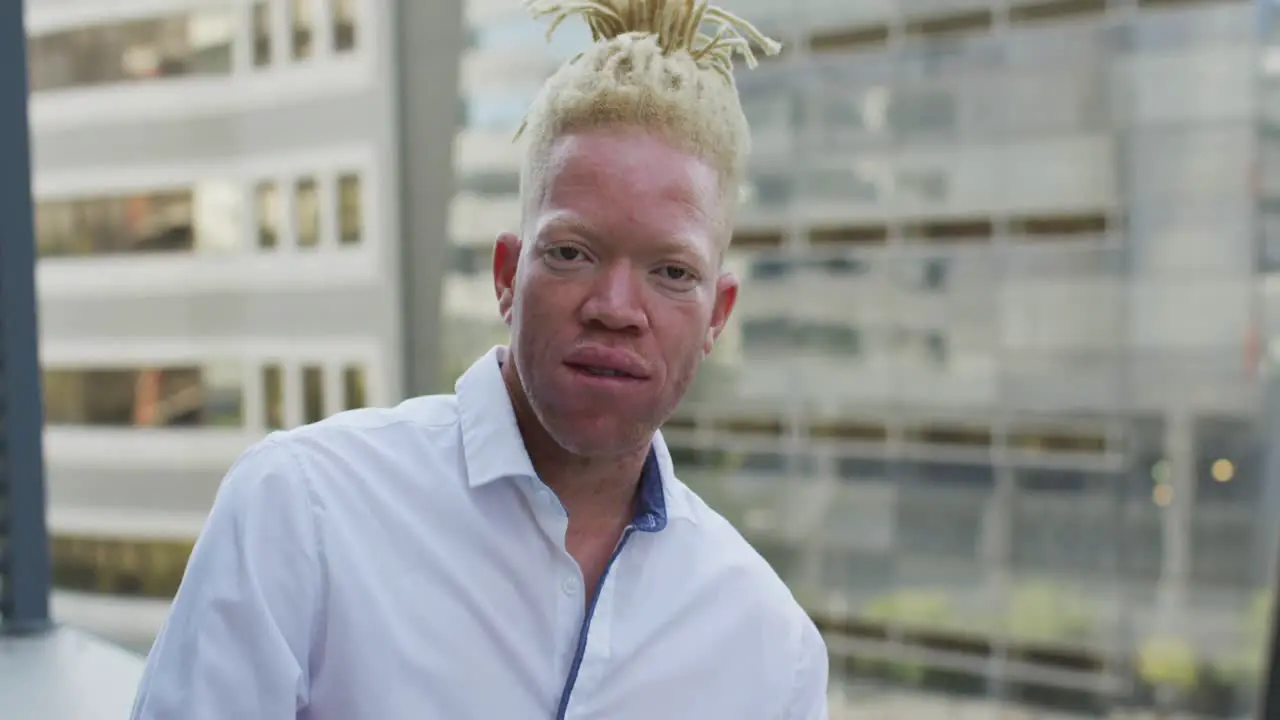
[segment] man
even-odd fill
[[[744,720],[818,720],[826,717],[827,655],[821,636],[776,575],[731,526],[678,481],[657,427],[672,413],[731,314],[738,284],[721,270],[749,137],[731,78],[730,53],[747,48],[742,33],[776,52],[776,46],[727,13],[688,1],[596,0],[534,9],[560,20],[577,11],[587,19],[598,42],[551,77],[522,128],[529,142],[522,173],[523,215],[520,234],[503,234],[496,242],[493,269],[499,311],[511,330],[510,348],[495,348],[461,377],[454,396],[418,397],[390,410],[361,410],[270,437],[244,454],[227,475],[166,624],[150,656],[133,717],[140,720],[361,719],[522,720],[529,718]],[[704,20],[721,25],[715,40],[697,31]]]

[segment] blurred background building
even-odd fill
[[[924,717],[914,701],[928,696],[959,714],[970,698],[1093,715],[1166,702],[1201,716],[1243,717],[1255,704],[1280,525],[1280,466],[1270,444],[1280,400],[1270,379],[1280,307],[1272,270],[1280,261],[1280,152],[1272,0],[804,0],[791,4],[739,0],[724,3],[785,43],[785,53],[738,79],[757,145],[730,264],[745,284],[735,322],[666,433],[686,480],[733,521],[777,568],[829,635],[835,692],[868,717]],[[458,105],[457,127],[411,128],[424,142],[453,143],[455,195],[437,236],[413,239],[448,247],[439,318],[405,327],[401,217],[415,190],[402,187],[403,135],[397,132],[394,0],[29,0],[33,135],[52,532],[61,613],[146,649],[224,470],[239,451],[271,429],[307,423],[348,407],[395,402],[406,393],[406,346],[438,345],[441,389],[506,333],[493,308],[489,260],[493,237],[517,226],[519,147],[510,140],[542,80],[589,38],[569,23],[548,43],[515,0],[467,0],[457,85],[436,100]]]

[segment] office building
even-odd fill
[[[138,564],[137,538],[171,539],[179,569],[227,468],[240,452],[272,430],[308,423],[347,408],[394,402],[417,384],[410,369],[431,362],[413,356],[405,327],[423,308],[406,309],[420,289],[405,281],[405,265],[444,243],[446,198],[430,183],[409,185],[412,174],[421,174],[422,148],[444,148],[436,175],[448,182],[452,122],[416,124],[427,96],[456,97],[457,5],[368,0],[29,0],[27,6],[38,283],[46,407],[50,518],[60,568],[79,567],[77,557]],[[68,570],[74,586],[133,592],[139,581],[109,581]],[[414,72],[401,72],[399,33],[418,33]],[[423,231],[420,218],[433,212],[440,227]]]

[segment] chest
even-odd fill
[[[489,719],[496,717],[593,720],[649,720],[654,717],[707,720],[774,720],[790,679],[783,656],[784,639],[754,617],[748,603],[735,602],[733,584],[683,563],[679,553],[669,553],[651,536],[629,538],[611,564],[615,547],[593,542],[582,561],[527,534],[484,543],[450,543],[413,552],[393,544],[359,558],[330,553],[332,585],[322,648],[313,674],[310,720]],[[594,602],[589,602],[588,577],[602,578]]]

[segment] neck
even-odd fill
[[[586,457],[568,451],[551,437],[534,413],[520,381],[513,361],[509,359],[502,366],[502,375],[514,408],[517,423],[534,468],[542,482],[556,494],[573,524],[584,525],[628,523],[633,519],[639,481],[649,450],[646,446],[618,456]]]

